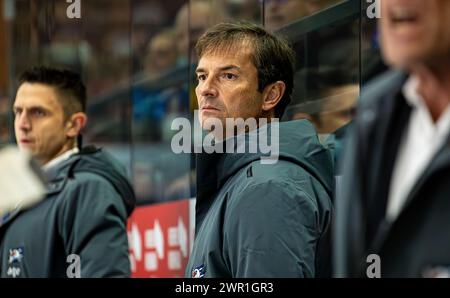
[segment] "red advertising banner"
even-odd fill
[[[138,206],[131,216],[128,222],[128,237],[130,249],[130,258],[132,270],[132,277],[146,278],[151,277],[183,277],[193,242],[194,227],[193,220],[194,200],[184,200],[147,206]]]

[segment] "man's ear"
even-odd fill
[[[282,98],[284,94],[286,87],[285,83],[282,81],[277,81],[277,82],[270,84],[264,88],[263,93],[263,102],[262,109],[265,111],[270,111],[274,109],[274,108],[279,102]]]
[[[86,125],[87,123],[87,116],[85,113],[81,112],[77,112],[77,113],[72,114],[66,125],[67,130],[66,133],[67,137],[74,138],[78,136]]]

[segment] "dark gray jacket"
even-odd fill
[[[343,172],[342,195],[338,195],[336,202],[336,216],[335,255],[337,276],[365,277],[368,269],[372,272],[370,265],[375,264],[372,258],[367,263],[367,255],[376,254],[380,257],[381,277],[423,277],[429,269],[443,267],[450,273],[450,225],[449,221],[450,207],[450,137],[432,160],[407,197],[404,208],[394,222],[387,221],[385,217],[392,172],[394,167],[401,138],[407,127],[411,110],[401,92],[407,77],[405,73],[398,71],[391,71],[377,79],[362,91],[360,104],[345,151]]]
[[[15,218],[0,229],[0,277],[67,277],[67,268],[71,273],[75,272],[69,265],[76,263],[69,256],[76,253],[80,258],[81,277],[125,277],[130,275],[130,268],[126,227],[126,220],[134,208],[135,200],[134,193],[124,171],[112,157],[100,149],[86,148],[79,154],[74,155],[51,170],[47,173],[49,183],[47,196],[43,201],[33,207],[18,214]]]
[[[280,150],[279,159],[276,164],[261,164],[260,157],[264,154],[256,153],[199,154],[197,163],[196,238],[186,272],[186,276],[225,277],[312,277],[323,274],[329,267],[328,235],[332,207],[330,199],[333,181],[331,154],[320,145],[312,125],[306,121],[280,122]]]

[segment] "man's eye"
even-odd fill
[[[224,73],[222,76],[223,78],[229,80],[233,80],[237,78],[238,77],[234,74],[230,73]]]
[[[46,115],[46,113],[42,110],[35,110],[33,113],[35,116],[42,117]]]
[[[197,76],[198,81],[204,81],[206,79],[206,75],[202,74]]]

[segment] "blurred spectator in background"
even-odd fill
[[[173,22],[172,7],[175,11],[179,5],[180,0],[176,1],[173,0],[169,3],[163,1],[147,0],[137,0],[128,2],[131,7],[132,15],[130,16],[131,28],[131,42],[132,54],[131,58],[133,61],[132,70],[133,74],[138,74],[145,70],[145,62],[148,51],[148,44],[153,35],[155,35]],[[170,4],[172,6],[169,11],[168,7]]]
[[[193,50],[198,39],[208,28],[221,21],[225,18],[222,11],[217,9],[210,1],[202,0],[191,0],[180,8],[176,17],[176,26],[178,46],[178,51],[179,55],[178,60],[178,65],[186,65],[197,62],[197,58]]]
[[[342,193],[337,196],[336,210],[335,263],[337,276],[414,277],[427,277],[450,276],[450,225],[448,219],[450,212],[450,137],[450,0],[415,0],[405,1],[383,0],[380,5],[383,17],[379,21],[381,48],[384,60],[393,69],[374,81],[362,91],[358,113],[353,124],[353,130],[345,152],[343,174]],[[368,256],[374,254],[380,258],[367,262]]]
[[[158,84],[156,88],[137,87],[133,88],[133,133],[135,140],[151,142],[160,141],[169,141],[173,132],[170,128],[170,123],[173,118],[179,117],[182,112],[188,110],[188,98],[186,88],[183,83],[178,86],[168,86],[160,89]],[[147,53],[145,61],[145,79],[151,83],[161,79],[168,78],[163,76],[177,67],[177,50],[176,33],[172,28],[167,28],[158,33],[148,42]]]
[[[225,14],[230,19],[238,21],[239,20],[251,21],[254,23],[261,23],[261,0],[216,0],[218,8],[223,10]]]
[[[265,27],[268,29],[273,31],[278,29],[302,18],[306,17],[344,0],[265,0]]]
[[[145,69],[148,79],[154,79],[163,73],[168,71],[176,66],[177,56],[177,51],[176,34],[172,29],[168,28],[158,33],[152,38],[148,44],[145,59]]]

